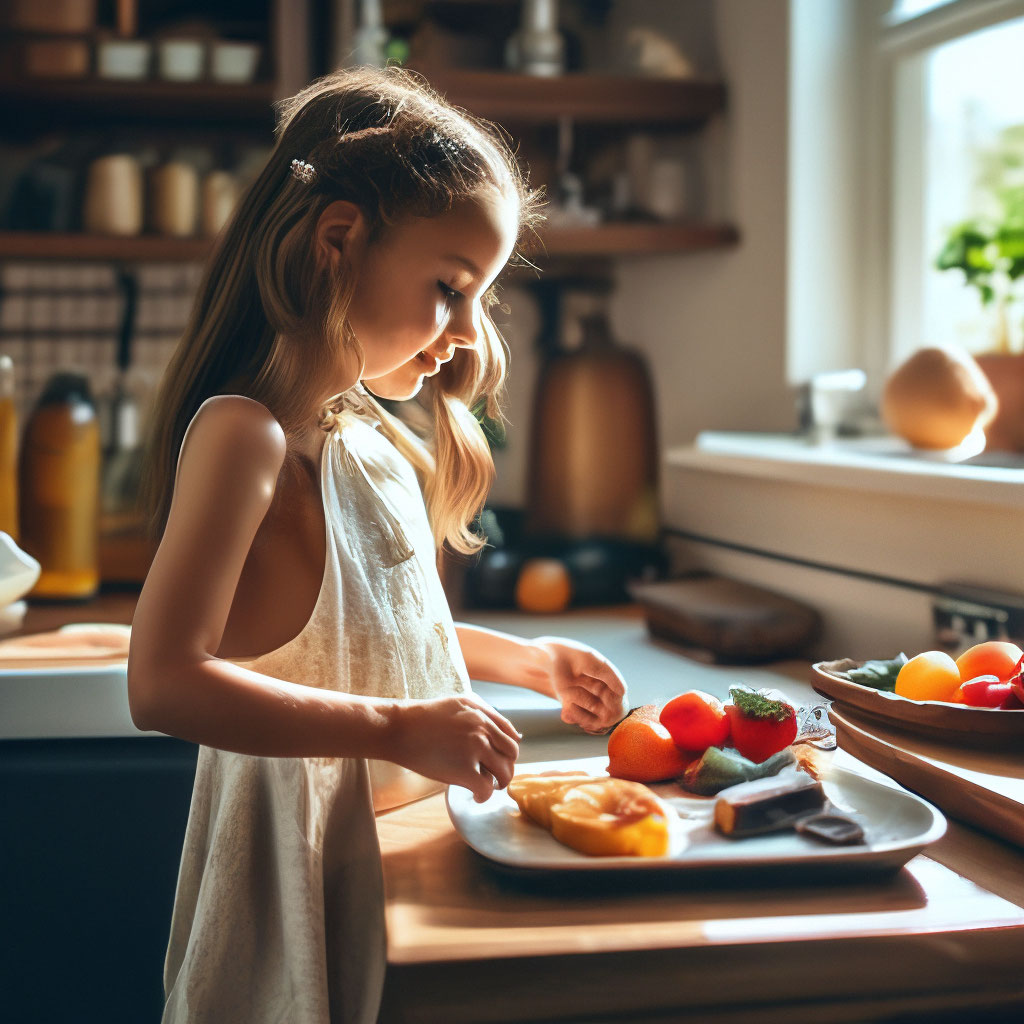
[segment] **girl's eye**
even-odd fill
[[[450,309],[457,299],[461,298],[462,294],[441,281],[438,281],[438,287],[444,298],[446,309]]]

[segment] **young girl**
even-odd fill
[[[313,84],[284,106],[274,154],[246,195],[212,257],[190,322],[158,395],[147,498],[162,538],[134,619],[127,684],[134,723],[201,744],[165,966],[166,1021],[311,1024],[376,1020],[384,969],[383,889],[374,813],[452,784],[469,788],[480,802],[511,779],[520,737],[511,723],[471,693],[469,676],[523,685],[561,700],[563,719],[598,733],[625,714],[625,686],[614,667],[588,647],[550,638],[531,642],[452,622],[435,566],[441,544],[469,553],[481,545],[471,528],[494,472],[486,442],[468,408],[483,399],[491,411],[504,373],[503,349],[488,315],[492,283],[537,213],[501,137],[447,104],[406,72],[361,70],[337,72]],[[417,438],[375,400],[412,398],[428,380],[435,425],[428,443]]]

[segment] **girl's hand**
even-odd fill
[[[477,802],[484,802],[497,789],[503,789],[512,778],[522,736],[508,720],[473,694],[397,703],[394,719],[393,747],[389,758],[400,765],[435,780],[469,789]]]
[[[549,680],[552,694],[562,705],[561,717],[564,722],[578,725],[586,732],[596,734],[606,733],[628,713],[626,684],[614,665],[594,649],[582,643],[555,637],[542,637],[534,641],[534,645],[546,654],[549,660]]]

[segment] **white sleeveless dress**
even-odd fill
[[[368,1024],[376,1020],[385,968],[384,892],[374,813],[440,790],[443,786],[390,763],[350,758],[266,758],[232,753],[202,746],[200,750],[177,887],[164,974],[166,1001],[163,1023],[242,1024]],[[322,587],[312,615],[300,634],[278,650],[238,664],[277,678],[314,687],[377,697],[424,698],[470,692],[470,683],[436,567],[434,543],[417,477],[409,464],[376,427],[377,420],[358,387],[348,394],[345,408],[321,455],[321,480],[326,529],[326,562]]]

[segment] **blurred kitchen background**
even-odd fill
[[[45,564],[35,596],[86,598],[100,587],[138,586],[152,553],[131,504],[150,397],[185,322],[205,254],[272,141],[273,101],[342,63],[397,61],[421,70],[454,101],[504,126],[550,202],[540,240],[505,280],[499,322],[512,353],[506,425],[488,424],[499,474],[482,525],[492,545],[477,563],[450,562],[445,580],[456,604],[541,611],[626,599],[630,582],[705,570],[775,589],[820,610],[828,650],[929,636],[952,583],[1015,592],[1020,425],[1023,135],[1022,4],[989,0],[362,0],[1,0],[0,109],[0,385],[4,391],[2,526]],[[910,366],[893,399],[886,383],[921,347],[954,346],[955,352]],[[77,424],[61,458],[40,455],[62,417]],[[54,474],[66,473],[63,520],[45,511]]]
[[[479,559],[445,559],[444,579],[458,616],[528,635],[560,633],[594,644],[629,670],[632,703],[663,700],[698,672],[788,658],[792,680],[815,658],[877,658],[1024,634],[1024,529],[1024,0],[0,0],[0,532],[0,633],[39,632],[82,621],[120,624],[121,656],[80,672],[5,667],[0,753],[7,878],[17,878],[3,992],[19,991],[30,1007],[49,982],[54,948],[70,995],[65,1019],[142,1020],[159,1011],[159,969],[195,761],[193,744],[136,730],[127,711],[122,645],[152,551],[133,504],[151,394],[185,324],[203,263],[240,192],[273,145],[274,102],[341,64],[396,61],[420,70],[453,101],[503,126],[550,203],[540,236],[504,278],[497,320],[511,351],[506,424],[485,422],[499,473],[480,525],[489,542]],[[559,728],[557,708],[518,704],[485,683],[480,691],[524,727]]]

